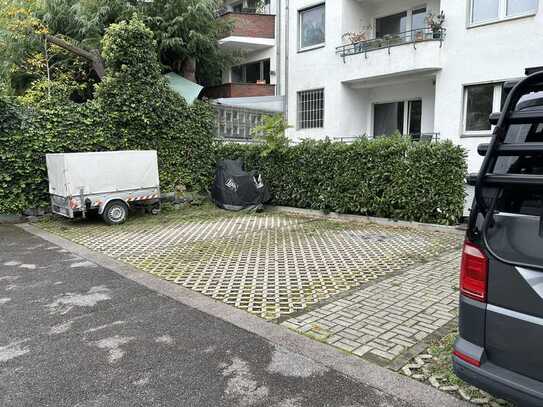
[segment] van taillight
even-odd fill
[[[488,263],[487,257],[478,246],[468,241],[467,240],[464,244],[461,264],[460,287],[462,294],[472,299],[482,302],[486,302],[487,296],[487,285]]]

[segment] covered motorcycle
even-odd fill
[[[263,204],[270,200],[270,193],[268,188],[264,183],[261,175],[256,171],[250,171],[248,172],[243,169],[243,161],[239,159],[237,160],[220,160],[217,165],[214,182],[211,191],[211,196],[216,205],[227,210],[237,211],[245,209],[258,209],[262,208]]]

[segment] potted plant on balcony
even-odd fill
[[[445,21],[445,15],[442,10],[439,14],[435,14],[431,12],[428,13],[425,19],[426,23],[431,30],[433,39],[442,39],[444,30],[443,25]]]
[[[370,33],[374,28],[370,25],[368,26],[362,27],[361,31],[357,32],[348,32],[342,35],[342,40],[347,42],[349,45],[353,45],[353,49],[354,53],[364,52],[365,48],[365,44],[369,39]]]

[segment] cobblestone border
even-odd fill
[[[373,284],[362,285],[341,298],[335,297],[327,303],[282,322],[282,325],[295,331],[392,370],[398,370],[414,356],[423,351],[433,342],[445,335],[455,325],[458,303],[457,281],[460,258],[457,250],[443,254],[425,263],[406,268]]]

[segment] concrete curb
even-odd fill
[[[316,218],[349,222],[372,223],[386,226],[407,227],[430,231],[445,232],[458,234],[463,236],[465,233],[465,229],[462,229],[461,225],[457,226],[449,226],[397,220],[376,217],[357,215],[342,214],[334,212],[326,213],[320,210],[315,210],[298,208],[281,206],[266,206],[266,210],[279,213],[286,213]]]
[[[27,222],[27,220],[24,216],[20,215],[4,214],[0,214],[0,225],[13,225],[22,223]]]
[[[278,325],[266,321],[246,312],[217,301],[191,290],[140,271],[131,266],[101,254],[92,251],[84,247],[45,231],[31,224],[26,224],[17,226],[32,234],[61,247],[77,255],[119,274],[128,279],[202,312],[230,323],[251,333],[259,336],[274,344],[288,349],[347,376],[356,381],[360,382],[405,401],[412,406],[444,407],[470,405],[449,395],[384,368],[369,363],[353,355],[344,353],[332,347],[305,337]]]

